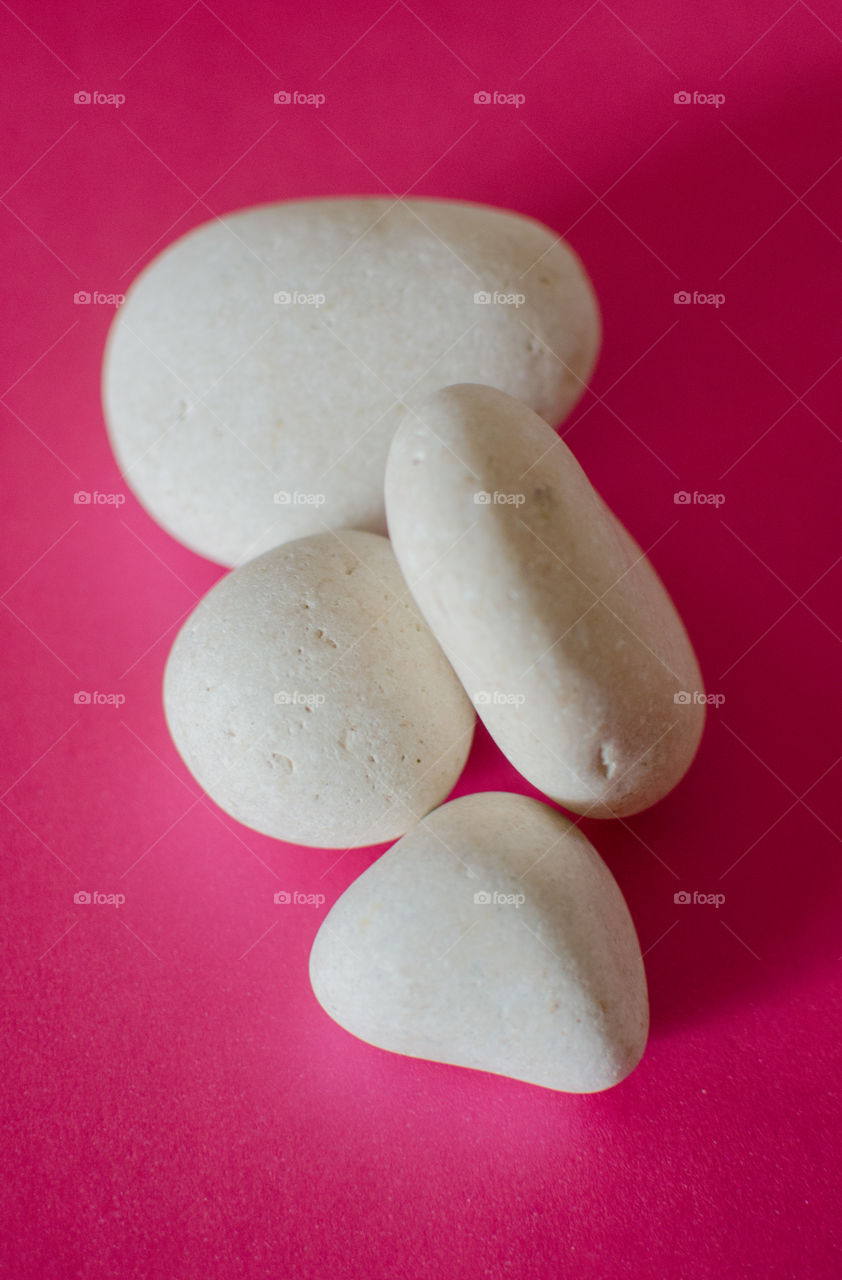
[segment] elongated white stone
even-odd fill
[[[496,742],[520,773],[560,805],[596,817],[624,816],[646,808],[667,794],[687,771],[701,738],[705,711],[702,679],[690,641],[666,589],[640,548],[606,506],[561,438],[524,404],[489,386],[459,385],[437,391],[395,435],[387,467],[386,496],[389,530],[396,556],[418,604]]]

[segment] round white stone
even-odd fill
[[[461,384],[437,392],[396,432],[387,466],[386,501],[390,534],[397,559],[420,607],[495,741],[521,774],[552,799],[574,811],[605,818],[632,814],[658,801],[676,785],[690,765],[702,734],[705,711],[702,679],[693,650],[675,607],[650,562],[593,488],[571,452],[542,419],[522,403],[491,387]]]
[[[297,843],[331,848],[363,846],[396,838],[447,796],[461,772],[469,750],[475,718],[471,705],[406,589],[387,539],[366,532],[342,531],[314,536],[278,547],[225,576],[196,607],[176,639],[165,672],[163,702],[174,742],[191,773],[220,808],[248,826],[267,835]]]
[[[536,800],[494,791],[457,799],[435,810],[364,872],[336,902],[316,936],[310,959],[310,978],[317,998],[331,1018],[368,1043],[399,1053],[488,1071],[558,1090],[585,1094],[610,1088],[630,1073],[643,1054],[648,1032],[648,1003],[644,969],[634,926],[616,881],[584,835],[565,817]]]
[[[117,315],[106,347],[103,402],[112,445],[127,482],[156,521],[193,550],[226,565],[238,564],[282,542],[330,528],[348,527],[385,533],[382,485],[388,446],[395,428],[429,392],[456,381],[485,381],[518,396],[549,421],[559,421],[579,398],[596,359],[601,329],[594,295],[577,256],[545,226],[527,217],[488,207],[448,201],[351,198],[283,203],[251,208],[202,225],[167,248],[138,276]]]

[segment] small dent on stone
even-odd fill
[[[294,763],[292,759],[281,753],[273,752],[270,757],[271,766],[286,774],[290,774],[294,772]]]
[[[616,770],[616,761],[614,757],[613,747],[611,743],[603,743],[600,747],[599,755],[600,763],[600,768],[605,777],[610,780],[613,776]]]

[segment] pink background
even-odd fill
[[[842,188],[839,141],[842,14],[829,0],[672,5],[663,0],[451,6],[440,0],[356,6],[118,3],[19,3],[0,8],[8,107],[3,136],[3,506],[9,530],[0,568],[7,729],[3,736],[5,1075],[4,1273],[18,1277],[612,1277],[839,1276],[839,1245],[840,559]],[[627,823],[583,823],[625,891],[646,955],[654,1025],[644,1064],[616,1091],[585,1099],[382,1053],[345,1035],[318,1008],[307,982],[308,949],[327,908],[380,851],[301,851],[241,829],[199,794],[167,738],[159,694],[163,664],[179,621],[221,573],[158,530],[130,494],[123,507],[73,505],[75,491],[126,492],[104,436],[97,382],[111,307],[73,305],[76,290],[119,293],[162,245],[211,216],[267,199],[384,191],[468,198],[523,210],[569,236],[590,270],[605,313],[605,346],[593,385],[564,431],[570,446],[661,571],[695,639],[710,692],[722,694],[692,773],[667,801]],[[526,788],[481,731],[458,791]],[[274,906],[277,889],[325,893],[325,908]],[[323,107],[273,105],[277,88],[326,94]],[[125,894],[123,908],[73,904],[77,890]],[[477,90],[525,94],[522,107],[474,105]],[[680,889],[726,895],[721,907],[674,904]],[[77,690],[123,694],[124,706],[74,705]],[[77,90],[125,94],[123,107],[73,103]],[[721,306],[674,304],[680,289],[726,295]],[[725,495],[722,505],[675,505],[675,490]],[[676,91],[725,94],[722,105],[674,103]]]

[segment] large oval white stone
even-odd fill
[[[549,421],[559,421],[580,396],[596,358],[601,327],[591,286],[572,250],[543,225],[527,217],[484,206],[447,201],[351,198],[283,203],[251,208],[202,225],[167,248],[138,276],[117,315],[106,348],[103,400],[111,441],[126,480],[155,519],[176,538],[211,559],[232,566],[286,540],[345,526],[385,533],[382,486],[387,449],[395,428],[432,390],[456,381],[485,381],[518,396]]]

